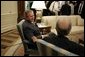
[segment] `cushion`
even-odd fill
[[[72,26],[72,28],[70,32],[70,34],[75,34],[80,33],[84,33],[84,26]],[[51,29],[51,32],[55,33],[57,36],[57,32],[56,29]]]
[[[52,29],[54,29],[56,25],[57,17],[58,16],[45,16],[43,17],[42,18],[42,22],[46,24],[46,25],[50,25]]]
[[[50,28],[55,29],[57,20],[60,19],[69,19],[71,21],[72,25],[72,26],[76,26],[77,24],[77,16],[75,15],[65,16],[67,15],[64,15],[60,16],[43,16],[42,18],[42,22],[46,24],[44,25],[48,25],[53,26]]]
[[[78,21],[77,19],[77,25],[80,26],[84,26],[84,19],[83,19],[79,16],[77,17]]]
[[[70,34],[82,33],[84,33],[84,26],[72,26],[72,28]]]
[[[70,16],[62,15],[63,16],[58,16],[57,19],[69,19],[71,21],[72,25],[72,26],[76,26],[77,22],[76,23],[77,16],[71,15]]]

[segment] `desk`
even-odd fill
[[[38,25],[39,28],[42,35],[44,35],[50,32],[51,32],[51,26],[42,25]]]

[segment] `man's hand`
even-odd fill
[[[36,42],[37,41],[37,37],[33,36],[32,38],[33,42]]]

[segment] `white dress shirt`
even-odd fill
[[[49,9],[51,11],[55,12],[56,15],[58,15],[59,7],[58,6],[58,2],[57,1],[53,1],[50,6]]]
[[[74,13],[74,5],[73,4],[69,4],[71,7],[71,15],[75,14]]]

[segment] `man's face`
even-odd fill
[[[27,15],[27,20],[32,21],[30,22],[34,22],[34,13],[33,12],[29,12]]]

